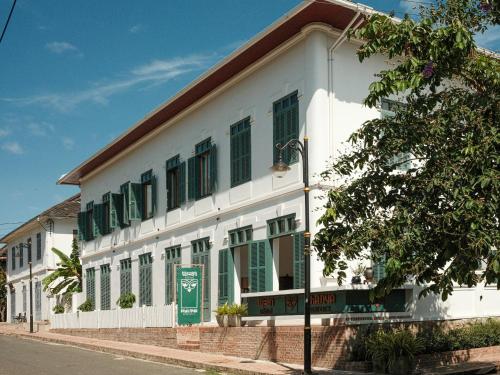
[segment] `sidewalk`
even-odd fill
[[[300,366],[226,356],[214,354],[180,350],[150,345],[137,344],[126,342],[120,342],[65,335],[41,331],[33,334],[27,333],[21,325],[0,324],[0,334],[23,338],[69,345],[91,350],[125,356],[184,367],[216,371],[230,374],[253,375],[278,375],[301,374]],[[315,373],[325,375],[329,374],[348,375],[358,374],[353,372],[323,369],[315,369]]]

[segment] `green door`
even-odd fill
[[[273,261],[271,245],[269,240],[264,240],[260,241],[254,241],[250,243],[249,252],[249,270],[250,292],[256,292],[271,291],[273,287],[272,283],[273,275],[273,266],[272,268]]]
[[[234,266],[233,249],[224,249],[219,251],[218,260],[219,271],[218,278],[218,304],[222,305],[227,302],[228,303],[234,303]]]
[[[210,305],[210,247],[209,238],[198,240],[192,242],[192,265],[204,265],[203,276],[203,321],[210,321],[211,312]]]

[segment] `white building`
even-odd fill
[[[15,317],[22,316],[29,320],[30,305],[29,278],[29,260],[31,252],[32,267],[33,321],[49,320],[52,308],[55,304],[55,298],[49,298],[48,294],[43,291],[42,280],[55,269],[58,259],[50,249],[54,247],[69,255],[71,251],[72,242],[77,234],[77,217],[80,207],[80,193],[46,210],[15,229],[0,239],[5,246],[7,257],[6,269],[7,273],[7,322],[13,322]]]
[[[116,309],[115,302],[123,292],[133,292],[137,297],[136,306],[170,304],[173,297],[172,264],[204,264],[206,278],[204,282],[205,321],[213,320],[213,311],[219,303],[254,296],[285,295],[303,284],[302,244],[304,227],[304,206],[301,159],[298,155],[284,154],[291,163],[291,171],[283,178],[277,178],[270,170],[276,156],[275,145],[291,139],[309,137],[309,162],[312,199],[311,210],[312,236],[316,231],[315,224],[323,201],[313,198],[321,194],[322,188],[318,174],[323,171],[329,158],[338,155],[349,135],[366,120],[381,115],[380,110],[367,108],[362,104],[375,73],[388,67],[384,57],[372,58],[361,65],[356,54],[359,43],[345,40],[345,29],[359,26],[363,16],[372,13],[371,9],[347,1],[328,0],[320,2],[307,1],[300,5],[214,67],[104,148],[60,179],[59,183],[81,185],[80,229],[85,295],[101,310]],[[445,305],[431,298],[415,303],[418,291],[410,285],[399,291],[399,302],[408,318],[442,318],[500,314],[500,305],[496,289],[483,288],[458,290]],[[338,290],[338,308],[352,313],[363,312],[357,307],[366,305],[365,291],[356,291],[349,285],[341,289],[329,285],[322,290]],[[326,285],[322,275],[322,264],[312,253],[311,280],[312,289]]]

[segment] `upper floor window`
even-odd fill
[[[86,213],[86,220],[85,224],[86,232],[86,240],[90,240],[94,238],[94,223],[93,212],[94,206],[93,201],[87,203],[86,208],[87,208]]]
[[[16,268],[16,251],[15,247],[12,247],[11,252],[11,266],[12,270],[15,270]]]
[[[394,165],[395,169],[401,171],[407,171],[411,166],[411,156],[409,152],[401,151],[398,153],[389,160],[389,165]],[[382,98],[381,103],[381,114],[382,118],[392,117],[396,115],[397,111],[405,105],[402,103],[384,98]]]
[[[167,210],[172,210],[179,207],[185,202],[185,194],[186,196],[185,187],[186,171],[185,162],[180,162],[180,158],[178,154],[176,156],[166,161],[166,177],[167,199]]]
[[[217,171],[216,146],[211,143],[211,137],[195,145],[195,155],[188,160],[188,199],[200,199],[213,193],[216,187]]]
[[[129,196],[130,182],[126,182],[128,183],[125,183],[120,186],[121,204],[121,215],[119,215],[120,219],[120,223],[121,227],[125,227],[130,225],[129,216]]]
[[[230,144],[231,166],[230,164],[231,172],[231,188],[251,180],[251,132],[250,119],[249,117],[231,126],[230,129]]]
[[[31,238],[29,238],[26,240],[27,256],[28,263],[32,262],[32,242]]]
[[[42,256],[42,248],[41,233],[37,233],[36,238],[37,256],[36,260],[40,260]]]
[[[155,209],[156,201],[156,187],[155,178],[152,173],[152,170],[150,170],[141,174],[141,184],[142,206],[142,221],[153,217]]]
[[[275,163],[278,161],[278,151],[276,147],[277,143],[283,145],[292,139],[297,139],[299,135],[299,117],[298,96],[298,92],[296,91],[278,100],[273,103],[273,159]],[[294,163],[298,161],[297,151],[289,148],[285,148],[282,153],[283,161],[288,164]]]
[[[24,248],[23,244],[20,244],[18,245],[19,249],[19,264],[20,268],[22,268],[24,263]]]
[[[111,193],[109,192],[105,194],[104,194],[102,198],[102,214],[103,212],[102,219],[101,223],[102,234],[105,234],[110,233],[110,224],[111,204],[112,206],[111,199]]]

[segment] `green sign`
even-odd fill
[[[369,301],[369,290],[342,290],[338,291],[313,292],[310,299],[311,307],[311,314],[365,313],[376,312],[406,312],[406,294],[405,290],[394,290],[387,296],[381,299],[374,301]],[[304,315],[304,293],[298,293],[296,294],[279,294],[266,296],[250,297],[244,298],[243,302],[248,304],[248,316]]]
[[[202,300],[202,271],[201,267],[178,267],[176,271],[177,299],[177,321],[179,325],[196,324],[201,322]]]

